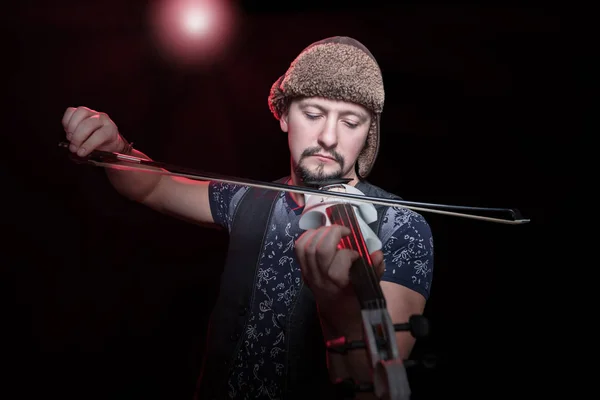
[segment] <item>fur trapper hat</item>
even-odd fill
[[[291,99],[295,97],[320,97],[351,102],[365,106],[372,114],[372,121],[365,146],[358,158],[357,173],[361,179],[366,178],[372,169],[379,150],[380,119],[385,99],[382,75],[379,66],[371,52],[362,44],[353,38],[341,36],[335,36],[318,41],[305,48],[291,64],[288,70],[272,86],[268,99],[269,107],[274,116],[279,120],[284,113]]]

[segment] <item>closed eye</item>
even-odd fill
[[[307,118],[313,120],[317,119],[319,116],[320,115],[316,114],[307,113],[306,112],[304,113]]]
[[[304,112],[305,117],[309,119],[310,120],[315,120],[321,117],[321,114],[316,114],[312,113]],[[343,121],[349,128],[353,129],[357,128],[360,124],[361,123],[358,123],[350,121]]]

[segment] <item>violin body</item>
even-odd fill
[[[305,194],[305,208],[303,213],[299,222],[299,227],[304,230],[312,229],[316,229],[322,226],[327,226],[331,225],[331,221],[327,214],[327,209],[333,205],[344,202],[353,205],[354,211],[356,213],[361,233],[366,243],[369,253],[382,249],[382,244],[378,237],[368,224],[377,221],[377,212],[373,204],[329,197],[325,194],[322,196],[310,194]],[[329,191],[356,194],[363,194],[360,190],[352,186],[343,184],[323,188]]]
[[[368,224],[377,220],[377,212],[374,205],[328,197],[326,191],[323,196],[313,195],[305,195],[305,209],[300,220],[300,229],[313,229],[338,223],[351,229],[351,234],[342,239],[338,247],[356,250],[360,257],[354,261],[350,269],[350,280],[356,294],[360,306],[363,325],[364,343],[371,365],[374,392],[378,399],[399,400],[408,400],[410,396],[410,389],[404,365],[400,358],[397,346],[394,325],[387,310],[386,301],[379,284],[379,280],[374,269],[370,254],[382,248],[382,243]],[[325,191],[331,190],[361,194],[359,190],[352,186],[341,184],[321,188]],[[335,341],[345,342],[344,338]]]

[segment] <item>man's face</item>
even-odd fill
[[[283,131],[288,133],[288,138],[292,167],[301,181],[320,181],[345,177],[350,178],[356,178],[354,165],[360,153],[364,146],[371,122],[370,113],[365,107],[352,103],[312,97],[292,101],[288,111],[280,120],[280,124]]]

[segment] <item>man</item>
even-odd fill
[[[226,398],[251,399],[284,399],[330,396],[333,380],[349,378],[359,382],[372,380],[365,351],[358,350],[346,355],[333,355],[325,351],[325,341],[344,336],[351,340],[362,339],[362,324],[357,299],[349,284],[349,268],[357,253],[337,246],[350,229],[336,225],[302,232],[298,223],[304,207],[304,196],[285,192],[268,191],[216,182],[201,182],[166,176],[108,169],[108,179],[119,193],[156,210],[200,224],[212,224],[227,229],[230,235],[230,246],[216,306],[211,317],[206,353],[197,395],[199,399]],[[304,49],[272,87],[268,100],[270,108],[288,138],[291,164],[290,175],[279,180],[288,184],[316,186],[331,179],[348,178],[350,183],[367,195],[391,198],[396,197],[365,181],[379,152],[380,118],[384,102],[383,82],[379,67],[371,53],[359,41],[346,37],[333,37],[316,42]],[[373,226],[384,247],[371,254],[393,323],[406,322],[412,314],[422,314],[430,291],[433,266],[433,242],[429,226],[422,216],[407,209],[377,206],[379,219]],[[66,109],[62,122],[72,151],[83,157],[95,149],[126,153],[145,158],[149,157],[130,146],[107,115],[83,107]],[[397,332],[400,356],[407,358],[414,346],[414,338],[407,332]]]

